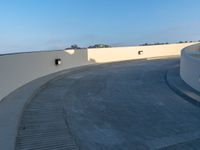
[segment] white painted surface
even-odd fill
[[[193,88],[200,92],[200,56],[200,44],[196,44],[196,45],[189,46],[182,50],[181,57],[181,63],[180,74],[182,79]]]
[[[195,44],[193,43],[185,43],[183,44],[172,44],[166,45],[148,46],[141,46],[131,47],[107,48],[93,49],[89,49],[88,54],[88,59],[90,60],[94,60],[99,63],[103,63],[117,61],[122,61],[126,60],[139,59],[155,57],[168,56],[176,55],[180,55],[182,49],[190,45]],[[142,55],[138,55],[139,50],[140,51],[144,51]]]
[[[46,75],[77,66],[85,65],[89,64],[88,60],[87,59],[87,50],[84,50],[78,51],[71,50],[67,52],[65,51],[40,52],[26,53],[19,54],[7,55],[0,56],[0,99],[1,99],[6,96],[11,92],[25,84],[33,80]],[[54,61],[58,58],[61,58],[62,62],[62,64],[56,66]]]
[[[181,50],[186,47],[195,43],[185,43],[183,44],[174,44],[154,46],[146,46],[130,47],[108,48],[81,50],[56,51],[48,52],[41,52],[25,53],[8,55],[4,55],[0,56],[0,101],[6,96],[13,91],[27,83],[33,80],[43,76],[63,70],[80,66],[97,63],[105,63],[109,62],[129,60],[146,58],[166,56],[176,55],[180,55]],[[62,62],[61,65],[56,66],[54,62],[56,58],[61,58]],[[138,51],[143,51],[142,55],[138,55]]]

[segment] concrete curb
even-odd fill
[[[200,107],[200,92],[197,91],[191,87],[182,80],[180,76],[180,68],[179,66],[175,66],[175,67],[167,71],[166,75],[165,76],[165,80],[170,89],[172,89],[175,93],[196,106]]]

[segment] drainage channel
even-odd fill
[[[36,149],[49,150],[53,149],[54,150],[77,150],[79,149],[76,144],[75,141],[72,136],[68,127],[65,119],[64,118],[64,114],[62,106],[62,102],[59,99],[59,92],[55,93],[49,83],[46,88],[41,91],[33,98],[31,102],[27,107],[23,114],[19,129],[18,134],[16,141],[16,150],[32,150]]]

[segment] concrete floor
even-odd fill
[[[161,60],[150,60],[132,61],[109,64],[87,67],[84,69],[67,74],[58,79],[51,82],[41,91],[35,96],[30,104],[25,111],[22,120],[17,139],[16,149],[53,149],[108,150],[152,150],[156,149],[183,150],[198,150],[200,146],[200,108],[186,101],[171,90],[167,85],[165,79],[166,71],[170,68],[179,65],[179,59],[163,59]]]

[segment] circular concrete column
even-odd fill
[[[182,79],[193,88],[198,91],[200,92],[200,44],[196,44],[196,45],[189,46],[182,50],[181,56],[181,60],[180,73]]]

